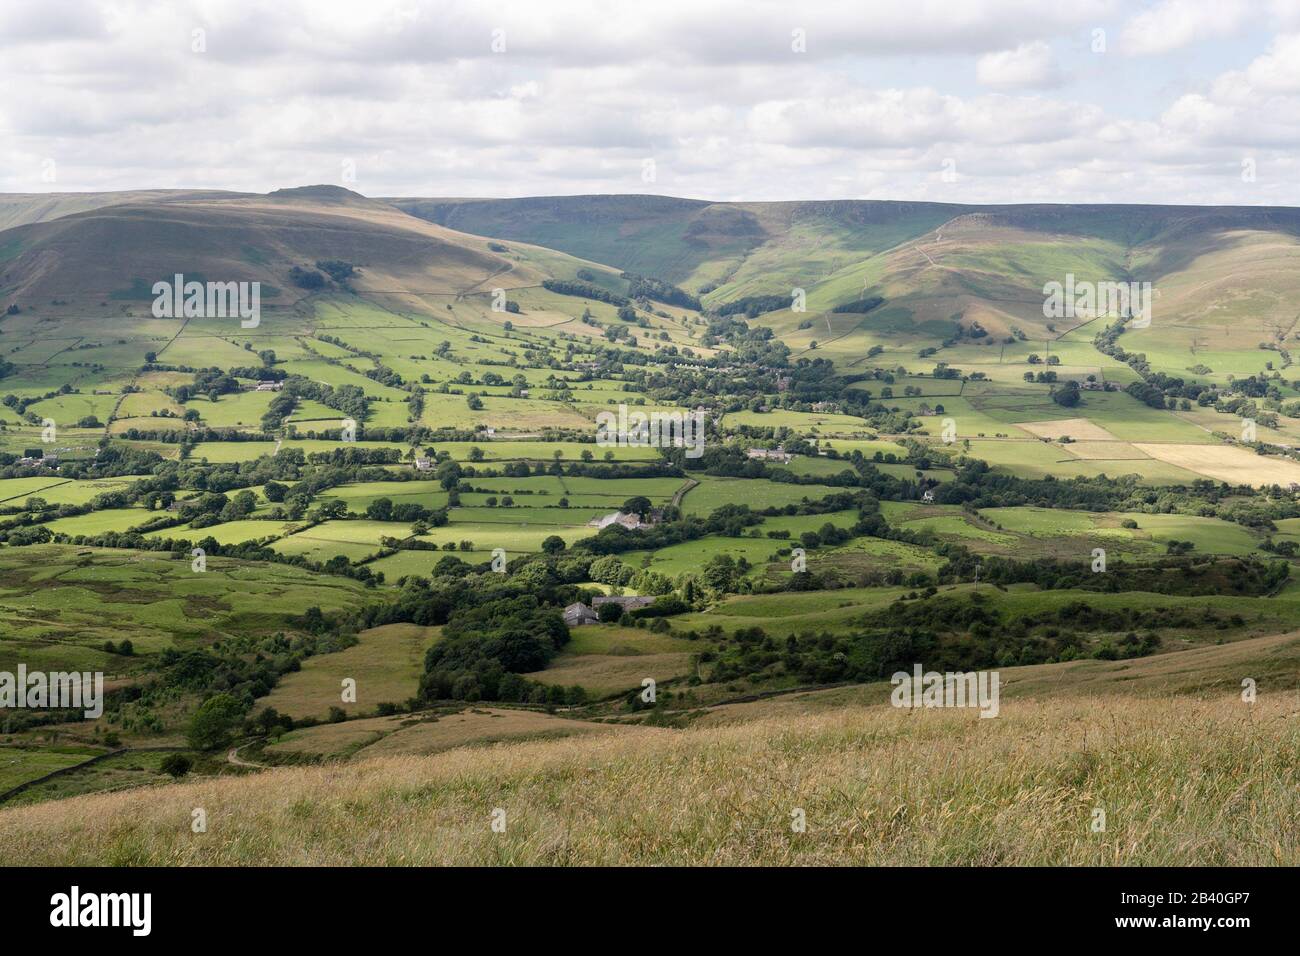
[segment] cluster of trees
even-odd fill
[[[792,299],[790,295],[782,294],[762,295],[744,297],[719,305],[715,311],[717,315],[725,317],[744,314],[747,318],[754,318],[761,314],[791,308]]]
[[[1184,632],[1192,628],[1243,626],[1240,615],[1225,616],[1202,608],[1097,607],[1085,601],[1071,602],[1055,610],[1043,610],[1018,616],[994,606],[989,598],[979,592],[960,597],[937,595],[931,590],[864,616],[859,629],[847,634],[809,633],[777,640],[759,628],[742,629],[721,643],[717,652],[705,651],[700,658],[713,664],[707,679],[716,683],[746,678],[755,682],[793,678],[800,683],[821,684],[882,680],[919,663],[927,670],[962,671],[1071,660],[1083,657],[1114,659],[1149,655],[1161,647],[1157,629]]]
[[[876,308],[884,302],[883,298],[876,296],[871,296],[845,303],[834,307],[831,311],[835,313],[866,313]]]
[[[645,277],[634,273],[624,272],[620,276],[629,282],[629,297],[633,299],[647,299],[654,300],[667,304],[697,310],[701,309],[701,303],[697,297],[674,285],[659,279]]]
[[[177,691],[203,694],[204,698],[190,718],[187,735],[192,746],[203,751],[224,746],[240,730],[256,699],[267,695],[284,674],[299,670],[304,659],[313,655],[338,651],[356,643],[355,631],[342,616],[326,616],[317,608],[310,608],[296,623],[302,633],[292,637],[280,632],[268,637],[240,636],[205,647],[186,650],[167,648],[159,655],[153,676],[120,702],[147,706],[166,703]],[[269,732],[275,724],[288,730],[294,721],[271,712],[262,714],[262,731]],[[112,719],[121,715],[105,709]]]
[[[431,509],[416,503],[399,502],[395,504],[389,497],[379,497],[366,506],[365,517],[375,521],[389,521],[410,523],[422,522],[429,527],[440,527],[448,523],[448,511],[444,508]]]
[[[1286,561],[1262,561],[1253,557],[1242,558],[1218,556],[1194,558],[1181,549],[1171,549],[1171,556],[1144,563],[1111,562],[1104,572],[1094,572],[1089,562],[1069,562],[1050,559],[1023,561],[1000,557],[980,557],[959,546],[942,547],[949,560],[938,571],[938,582],[974,581],[977,571],[979,580],[1000,586],[1022,583],[1032,583],[1045,590],[1075,589],[1108,593],[1135,591],[1193,596],[1226,594],[1257,596],[1271,594],[1289,578],[1290,566]]]
[[[340,287],[348,291],[352,290],[351,280],[358,275],[358,271],[352,264],[339,260],[316,261],[314,269],[301,267],[296,265],[291,267],[288,274],[291,282],[302,288],[313,291],[324,288],[331,279]]]
[[[604,289],[589,282],[554,279],[545,279],[542,283],[543,288],[555,293],[603,302],[619,307],[624,307],[630,304],[629,298]]]
[[[361,425],[367,416],[370,399],[359,386],[351,385],[332,386],[295,375],[285,377],[283,386],[273,399],[261,422],[265,431],[273,431],[283,425],[283,421],[293,410],[298,399],[312,400],[339,411],[346,417],[353,419]]]
[[[451,614],[443,628],[443,637],[426,654],[425,671],[420,684],[421,696],[429,700],[445,699],[478,700],[518,699],[522,678],[507,682],[507,697],[502,697],[502,683],[507,676],[542,670],[569,639],[569,631],[557,609],[545,606],[535,595],[524,594],[489,601],[477,606],[464,607]]]

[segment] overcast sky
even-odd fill
[[[641,192],[726,200],[870,198],[986,202],[1162,202],[1300,205],[1300,3],[1295,0],[855,0],[848,2],[741,0],[526,0],[375,0],[339,2],[8,0],[0,7],[0,191],[33,192],[200,186],[255,191],[322,182],[344,184],[368,195],[495,196]]]

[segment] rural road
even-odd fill
[[[237,752],[240,747],[232,747],[227,755],[227,759],[230,764],[237,766],[258,769],[265,769],[265,765],[249,762],[239,758]]]
[[[687,479],[686,483],[674,494],[670,502],[671,506],[676,507],[680,507],[683,497],[691,490],[699,485],[699,481],[692,479]]]

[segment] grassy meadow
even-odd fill
[[[1293,697],[1264,697],[1251,709],[1235,698],[1149,698],[1040,700],[1007,703],[995,721],[962,711],[843,708],[686,731],[649,729],[456,749],[431,760],[417,752],[322,768],[280,769],[241,779],[213,780],[1,811],[7,855],[38,865],[345,865],[361,857],[380,865],[1296,865],[1298,739],[1289,715]],[[183,824],[179,808],[206,807],[210,830],[196,837]],[[492,813],[505,810],[505,833],[492,831]],[[1105,812],[1105,831],[1091,828],[1097,809]],[[804,833],[792,828],[795,811],[803,811]],[[402,730],[363,749],[401,739]]]

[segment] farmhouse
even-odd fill
[[[776,461],[784,463],[790,462],[794,456],[786,452],[783,446],[780,446],[776,449],[751,448],[746,451],[747,458],[754,460],[763,460]]]
[[[51,455],[47,454],[42,457],[32,457],[24,456],[19,459],[18,464],[26,466],[41,466],[53,468],[58,467],[59,460],[57,455]]]
[[[414,466],[417,471],[428,471],[433,469],[434,463],[432,459],[427,457],[417,457],[414,461]]]
[[[261,392],[280,391],[282,388],[282,382],[273,380],[268,381],[259,381],[255,387],[254,391]]]
[[[588,527],[594,527],[599,530],[617,524],[629,530],[638,530],[649,527],[654,523],[650,521],[642,521],[638,515],[625,513],[621,511],[616,512],[594,519],[588,523]]]
[[[567,626],[574,627],[599,622],[598,614],[589,606],[581,602],[576,602],[566,607],[562,614],[563,620]]]

